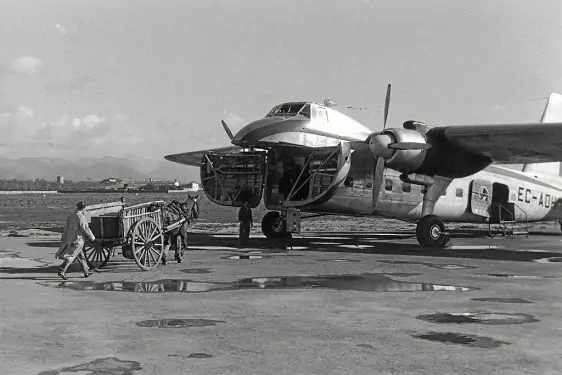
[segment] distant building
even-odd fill
[[[59,175],[56,176],[57,182],[59,184],[64,184],[64,177]]]
[[[198,191],[200,187],[198,183],[194,182],[191,182],[187,184],[186,183],[185,187],[187,190],[194,191]]]
[[[101,181],[102,184],[118,184],[124,181],[116,178],[107,178]]]

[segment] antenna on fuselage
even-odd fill
[[[337,104],[333,101],[330,99],[325,99],[324,101],[324,105],[329,108],[337,106]]]

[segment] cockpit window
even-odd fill
[[[287,103],[279,105],[273,108],[266,117],[277,116],[294,116],[300,113],[306,117],[310,117],[310,106],[305,102],[296,102],[292,103]]]
[[[299,114],[308,118],[312,117],[311,116],[311,111],[310,104],[307,103],[300,111]]]

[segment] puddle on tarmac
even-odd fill
[[[435,313],[437,314],[423,315],[416,316],[417,319],[434,323],[453,323],[457,324],[474,323],[493,325],[518,324],[538,322],[540,321],[533,316],[526,314],[492,313]]]
[[[155,320],[147,320],[135,323],[138,327],[147,327],[170,328],[182,328],[199,327],[214,326],[218,323],[225,323],[225,321],[218,320],[198,319],[159,319]]]
[[[69,281],[58,283],[39,283],[42,285],[75,290],[91,290],[151,293],[172,292],[194,293],[201,292],[226,291],[248,289],[286,289],[309,288],[362,291],[369,292],[404,292],[427,291],[449,291],[464,292],[478,290],[478,288],[459,286],[411,282],[394,280],[382,274],[367,273],[356,275],[301,276],[266,277],[244,278],[230,283],[208,282],[201,282],[189,280],[176,280],[168,279],[156,281],[140,282],[133,282],[129,281],[117,282]],[[414,274],[398,273],[393,276],[409,276]]]
[[[345,240],[353,240],[353,238],[351,237],[344,237],[336,236],[332,237],[324,236],[308,236],[305,238],[309,239],[318,240],[334,240],[338,241]]]
[[[262,259],[265,257],[268,258],[272,256],[253,255],[234,255],[232,256],[225,256],[220,258],[223,259],[242,260]]]
[[[209,268],[193,268],[191,269],[182,269],[181,272],[191,274],[202,274],[211,273],[213,269]]]
[[[10,255],[6,256],[2,255],[0,258],[0,269],[5,268],[15,269],[22,268],[33,268],[42,266],[46,264],[46,263],[27,258],[21,258],[15,255]]]
[[[491,249],[489,250],[496,249],[502,249],[503,247],[504,246],[486,245],[453,245],[449,246],[446,246],[445,249],[448,250],[486,250]]]
[[[488,302],[509,303],[515,303],[528,304],[532,304],[533,302],[526,300],[518,298],[507,298],[487,297],[484,297],[480,298],[473,298],[470,300],[481,302]]]
[[[357,248],[362,249],[367,248],[371,248],[374,246],[368,245],[363,245],[359,244],[355,245],[348,244],[350,245],[336,245],[339,247],[352,249]]]
[[[544,258],[532,260],[535,262],[540,263],[558,263],[562,262],[562,257],[548,257],[550,258]]]
[[[293,254],[282,254],[268,255],[261,253],[246,253],[248,254],[234,255],[230,255],[221,257],[221,259],[240,260],[251,260],[268,258],[281,257],[300,257],[303,255]]]
[[[376,349],[375,347],[369,344],[359,344],[355,346],[360,347],[368,349]]]
[[[493,339],[488,337],[445,332],[429,332],[431,333],[416,335],[412,335],[412,337],[419,339],[444,343],[456,344],[469,347],[482,348],[496,348],[502,345],[511,345],[510,343]]]
[[[390,264],[401,264],[422,265],[429,266],[429,267],[441,269],[468,269],[475,268],[477,267],[463,265],[453,264],[436,264],[424,262],[407,261],[393,260],[382,260],[378,262]]]
[[[210,250],[224,251],[227,250],[233,250],[237,247],[233,246],[227,246],[229,247],[221,246],[206,246],[194,245],[189,247],[189,250],[193,251]]]
[[[192,353],[187,356],[189,358],[209,358],[213,357],[212,355],[205,353]]]
[[[506,274],[494,273],[476,273],[475,275],[483,276],[500,277],[510,278],[517,279],[551,279],[555,277],[551,276],[544,276],[524,275]]]
[[[85,373],[93,375],[133,375],[133,372],[143,369],[137,361],[125,361],[112,357],[107,358],[102,358],[83,364],[75,366],[63,368],[56,370],[43,371],[37,375],[55,375],[71,373]]]

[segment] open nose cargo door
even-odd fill
[[[314,148],[307,157],[303,167],[296,170],[285,170],[284,173],[290,173],[295,176],[288,188],[282,196],[282,206],[288,208],[298,208],[310,205],[317,205],[323,203],[333,197],[346,178],[350,170],[351,162],[351,149],[348,142],[341,142],[337,147]]]
[[[210,152],[205,154],[203,158],[200,170],[201,180],[203,189],[207,197],[214,203],[224,206],[242,207],[247,200],[249,208],[254,208],[259,205],[262,197],[266,169],[267,155],[267,151],[251,151],[249,152],[240,152],[225,154],[214,153]]]

